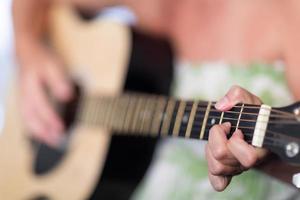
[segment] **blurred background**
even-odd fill
[[[7,91],[8,83],[12,74],[14,66],[13,61],[13,29],[12,25],[11,6],[12,1],[10,0],[1,0],[0,5],[0,22],[1,26],[0,35],[0,70],[1,68],[0,77],[0,131],[3,125],[4,109],[3,105],[6,91]]]

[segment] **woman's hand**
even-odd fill
[[[25,124],[29,130],[30,134],[36,138],[52,146],[58,145],[64,128],[63,122],[62,121],[50,103],[48,98],[49,94],[59,101],[68,101],[72,96],[72,88],[69,80],[65,75],[63,65],[59,58],[54,55],[47,46],[40,42],[27,41],[29,42],[21,46],[17,49],[18,59],[21,66],[20,74],[21,94],[21,104],[22,114],[25,120]],[[49,90],[49,93],[45,92]]]
[[[209,175],[209,179],[211,183],[215,190],[219,191],[223,191],[229,184],[231,180],[232,176],[237,175],[256,165],[258,163],[267,155],[267,150],[259,148],[254,147],[247,143],[243,139],[243,133],[239,130],[235,131],[230,139],[227,139],[226,135],[229,134],[230,128],[231,126],[229,122],[227,122],[220,125],[213,126],[210,130],[208,143],[206,146],[206,157],[208,164]],[[232,107],[238,103],[261,104],[261,102],[259,98],[240,87],[234,85],[225,96],[221,100],[217,102],[215,106],[217,110],[224,111],[229,111]]]

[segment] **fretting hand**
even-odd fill
[[[209,134],[209,138],[208,143],[205,150],[206,157],[208,164],[208,170],[209,179],[214,189],[218,191],[223,191],[229,184],[231,180],[232,176],[237,175],[243,172],[259,163],[267,154],[267,150],[259,148],[254,147],[244,141],[243,137],[243,133],[239,130],[235,131],[230,139],[227,139],[226,135],[229,134],[231,124],[227,122],[220,125],[216,125],[211,128]],[[259,98],[240,87],[234,85],[225,96],[221,100],[217,102],[215,106],[217,110],[224,111],[229,111],[232,107],[238,103],[261,104],[261,102]]]

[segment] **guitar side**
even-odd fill
[[[78,124],[73,127],[68,149],[63,161],[48,174],[38,176],[33,173],[33,152],[20,117],[18,93],[16,88],[12,90],[15,94],[9,96],[4,134],[0,140],[0,164],[1,168],[0,173],[0,199],[28,199],[43,196],[53,199],[86,199],[95,186],[104,164],[107,148],[109,144],[110,137],[106,130],[85,126]],[[73,10],[66,6],[52,8],[50,18],[50,31],[51,42],[55,50],[63,59],[67,67],[67,71],[74,80],[79,83],[86,95],[115,95],[121,92],[127,69],[131,39],[129,29],[121,24],[97,20],[87,23],[83,22],[74,12]]]

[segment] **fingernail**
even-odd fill
[[[231,123],[230,122],[226,122],[222,124],[227,128],[230,128],[231,127]]]
[[[215,104],[215,108],[219,110],[222,110],[226,108],[229,102],[228,98],[225,96]]]
[[[237,129],[233,134],[240,138],[243,138],[244,136],[241,130],[239,129]]]

